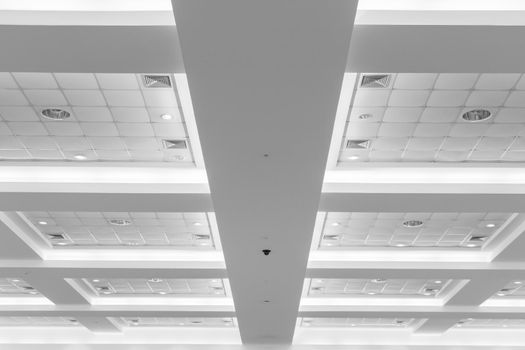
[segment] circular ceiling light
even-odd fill
[[[384,279],[372,279],[371,281],[374,283],[384,283],[387,281]]]
[[[151,278],[153,279],[149,279],[149,282],[155,283],[159,283],[163,281],[162,279],[156,278]]]
[[[159,117],[161,117],[161,119],[166,120],[172,120],[173,116],[172,118],[172,115],[168,114],[163,114]]]
[[[489,111],[484,109],[477,109],[466,112],[462,115],[462,119],[466,121],[473,122],[485,121],[485,120],[489,119],[492,115],[493,114]]]
[[[419,220],[410,220],[403,222],[403,226],[409,228],[415,228],[423,226],[423,221]]]
[[[59,121],[67,119],[71,117],[71,115],[68,111],[56,108],[48,108],[42,110],[41,113],[42,116],[48,119],[53,120]]]
[[[487,228],[493,228],[497,226],[493,223],[489,223],[487,224],[486,225]]]
[[[46,221],[38,221],[38,224],[41,225],[46,225],[49,223]]]
[[[131,220],[123,219],[111,219],[108,221],[111,225],[118,226],[128,226],[132,224]]]
[[[202,223],[198,222],[194,222],[193,225],[194,226],[202,226]]]
[[[350,155],[352,156],[348,156],[347,159],[350,160],[358,160],[360,157],[356,155]]]
[[[393,246],[397,247],[407,247],[407,244],[403,243],[398,243]]]
[[[81,154],[77,154],[72,157],[76,160],[82,161],[85,160],[87,160],[87,157],[85,155]]]

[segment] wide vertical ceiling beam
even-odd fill
[[[338,98],[344,72],[357,0],[334,0],[327,2],[312,0],[214,0],[174,0],[173,5],[192,97],[223,248],[230,278],[242,338],[245,343],[289,343],[292,339],[323,177]],[[271,255],[263,256],[261,249],[272,249]]]

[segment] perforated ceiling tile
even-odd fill
[[[420,74],[390,74],[391,82],[382,88],[365,88],[358,86],[354,92],[354,98],[345,127],[346,133],[343,140],[339,158],[340,165],[351,164],[358,162],[492,162],[521,162],[525,157],[522,150],[513,147],[519,137],[524,136],[525,128],[524,118],[525,84],[517,83],[525,80],[521,74]],[[382,138],[441,138],[441,142],[435,140],[433,148],[429,148],[429,142],[421,142],[422,148],[416,148],[414,142],[407,142],[410,148],[403,149],[400,155],[397,148],[385,149]],[[355,139],[371,140],[366,150],[357,151],[347,147],[348,141]],[[475,143],[467,142],[462,149],[455,143],[454,149],[446,148],[451,138],[476,138]],[[491,138],[503,137],[512,139],[504,147]]]
[[[512,214],[500,213],[343,213],[329,212],[324,219],[321,237],[319,244],[319,249],[329,249],[333,247],[364,247],[368,246],[381,247],[419,247],[436,248],[451,247],[470,249],[483,247],[507,221]]]
[[[9,296],[24,295],[39,295],[40,293],[33,287],[28,283],[22,279],[18,278],[0,278],[0,295],[4,296],[9,295]]]
[[[138,296],[145,296],[156,295],[170,297],[198,296],[225,297],[226,293],[224,282],[222,279],[157,279],[84,279],[83,281],[95,295],[108,297],[113,296],[131,295]]]
[[[28,316],[16,316],[8,317],[2,316],[4,317],[0,317],[0,327],[58,327],[71,327],[80,326],[80,324],[75,318],[71,317],[50,317]]]
[[[0,78],[0,135],[8,135],[17,138],[19,142],[17,148],[0,148],[0,160],[47,161],[73,161],[162,162],[179,163],[183,166],[191,165],[194,161],[185,122],[178,103],[176,87],[148,89],[144,87],[141,74],[40,73],[1,73]],[[187,149],[167,150],[163,145],[163,139],[180,139],[186,141]],[[43,146],[31,141],[32,137],[50,137],[54,145]],[[110,143],[92,139],[97,137],[120,138],[121,142],[111,142],[111,148],[103,148]],[[133,150],[127,146],[126,137],[140,138],[141,142],[135,142]],[[137,148],[138,144],[156,145],[145,149]]]
[[[234,327],[237,325],[233,317],[225,318],[203,317],[199,318],[193,317],[181,318],[183,317],[123,317],[118,320],[127,327],[221,327],[219,328],[228,327]]]
[[[312,297],[321,296],[337,296],[360,297],[364,296],[369,297],[377,296],[402,297],[417,297],[432,298],[440,296],[445,289],[454,281],[450,280],[436,280],[414,279],[313,279],[309,281],[308,296]]]
[[[116,213],[102,212],[25,212],[23,214],[47,241],[55,247],[138,247],[159,246],[210,249],[215,247],[209,219],[207,213],[134,213],[120,212]]]
[[[422,321],[417,319],[407,318],[302,318],[299,324],[303,327],[347,327],[370,328],[409,328]]]

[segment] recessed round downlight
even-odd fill
[[[362,114],[358,116],[358,119],[363,120],[369,119],[373,117],[373,115],[368,113],[364,113],[366,114]]]
[[[59,121],[67,119],[71,117],[71,115],[68,111],[57,108],[46,108],[48,109],[44,109],[41,111],[41,115],[46,118],[51,120],[55,120]]]
[[[403,221],[403,226],[409,228],[415,228],[423,226],[423,221],[419,220],[408,220],[404,222]]]
[[[173,118],[172,115],[168,114],[163,114],[159,117],[161,117],[161,119],[166,120],[171,120]]]
[[[484,109],[477,109],[466,112],[462,115],[462,119],[466,121],[472,122],[476,122],[483,121],[489,119],[492,115],[493,114],[489,111]]]
[[[87,160],[87,157],[85,155],[81,154],[77,154],[72,157],[76,160],[82,161],[85,160]]]

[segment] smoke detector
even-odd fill
[[[467,112],[462,115],[462,119],[466,121],[472,122],[476,122],[488,120],[492,115],[493,114],[489,111],[485,109],[476,109]]]
[[[171,88],[172,86],[171,80],[169,75],[143,75],[143,82],[145,87],[148,88]]]
[[[49,108],[41,110],[41,114],[42,116],[47,119],[59,121],[67,119],[71,117],[71,115],[68,111],[56,108]]]
[[[391,81],[391,75],[389,74],[363,74],[361,77],[360,87],[363,88],[388,88]]]
[[[187,149],[187,144],[186,140],[182,139],[175,139],[169,140],[165,139],[164,141],[163,139],[163,145],[165,149]]]

